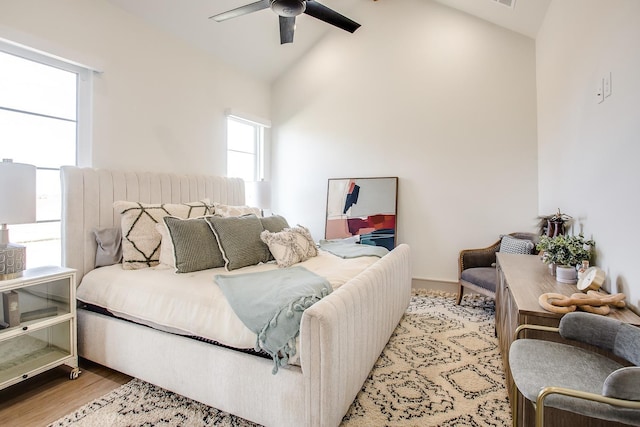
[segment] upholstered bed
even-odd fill
[[[355,397],[408,305],[411,285],[409,247],[400,245],[301,313],[298,365],[289,365],[272,374],[272,360],[100,313],[78,308],[78,348],[80,356],[220,409],[267,426],[337,426]],[[78,284],[95,266],[97,245],[94,230],[120,226],[120,213],[114,210],[114,201],[133,201],[147,203],[181,203],[205,199],[230,205],[244,205],[244,184],[241,180],[222,177],[123,172],[87,168],[63,167],[61,173],[63,193],[62,223],[63,243],[63,265],[77,270]]]

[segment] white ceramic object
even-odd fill
[[[556,266],[556,280],[562,283],[575,284],[577,281],[577,272],[575,267],[569,266]]]

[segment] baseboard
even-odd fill
[[[413,278],[412,281],[412,287],[418,289],[437,290],[449,293],[458,293],[458,282],[452,282],[432,280],[427,279]]]

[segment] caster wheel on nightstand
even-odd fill
[[[81,372],[79,368],[73,368],[69,375],[69,378],[70,380],[74,380],[78,378]]]

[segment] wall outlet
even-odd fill
[[[609,73],[605,75],[603,82],[604,96],[605,98],[611,96],[612,90],[612,76],[610,71]]]
[[[596,91],[597,103],[602,103],[604,100],[604,87],[603,89],[604,83],[604,78],[600,78],[598,84]]]

